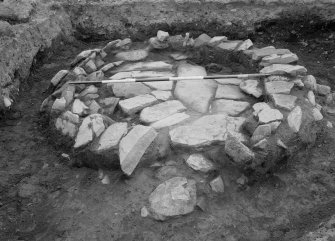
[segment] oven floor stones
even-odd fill
[[[170,46],[163,50],[141,45],[143,50],[147,51],[146,59],[125,58],[120,62],[116,61],[123,55],[136,56],[131,39],[112,41],[101,49],[86,50],[78,55],[72,66],[74,70],[61,70],[52,80],[51,84],[57,90],[45,100],[41,109],[49,114],[51,124],[59,135],[64,137],[64,144],[71,145],[74,154],[82,154],[98,167],[104,162],[103,168],[108,168],[110,164],[118,164],[126,175],[132,177],[138,169],[160,167],[155,176],[161,181],[166,181],[152,193],[147,209],[149,216],[161,220],[177,215],[183,215],[193,211],[196,201],[194,182],[205,182],[209,188],[214,176],[221,179],[214,182],[223,186],[209,191],[220,190],[224,192],[224,178],[214,173],[220,170],[222,164],[219,160],[226,159],[239,171],[251,177],[263,174],[276,165],[283,157],[315,140],[315,133],[322,128],[324,109],[316,101],[320,98],[332,97],[331,89],[327,86],[320,85],[313,76],[307,75],[307,71],[303,66],[297,65],[298,57],[286,49],[277,49],[272,46],[259,49],[255,48],[250,40],[230,41],[224,36],[210,37],[203,35],[195,41],[188,34],[184,36],[171,36],[161,33],[154,39]],[[214,76],[218,74],[183,58],[177,60],[169,55],[178,51],[192,60],[191,50],[196,53],[203,47],[211,49],[218,54],[222,51],[248,59],[254,65],[258,65],[259,72],[269,74],[263,77],[248,77],[241,75],[223,79],[201,79],[205,76]],[[187,80],[175,81],[134,82],[134,78],[191,77]],[[98,85],[67,85],[68,81],[103,80],[120,82]],[[302,84],[296,85],[298,78]],[[177,160],[182,160],[176,167]],[[318,95],[315,99],[314,92]]]

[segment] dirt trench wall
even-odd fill
[[[212,36],[216,35],[225,34],[232,38],[238,38],[242,39],[254,32],[259,22],[290,16],[303,16],[307,14],[316,15],[328,21],[335,19],[335,0],[300,0],[296,1],[286,0],[200,0],[99,0],[49,0],[39,1],[35,0],[17,1],[6,0],[0,4],[0,111],[10,107],[17,96],[20,83],[28,77],[30,69],[36,56],[39,52],[52,47],[53,43],[57,43],[61,36],[70,37],[74,31],[77,38],[88,40],[114,39],[124,37],[130,37],[135,40],[143,40],[150,36],[154,36],[159,29],[168,31],[172,34],[190,31],[195,37],[200,33],[205,32]]]

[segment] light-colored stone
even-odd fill
[[[224,142],[226,140],[228,131],[230,132],[240,140],[245,141],[245,136],[241,134],[241,127],[245,121],[245,118],[239,117],[230,117],[226,115],[222,114],[218,114],[214,115],[208,115],[204,116],[193,122],[185,125],[174,128],[170,131],[170,135],[171,139],[173,145],[194,148],[201,148],[216,143]]]
[[[155,90],[157,91],[152,91],[151,94],[152,95],[157,99],[159,100],[166,101],[170,99],[172,99],[173,95],[172,97],[172,93],[173,92],[169,91]]]
[[[144,126],[140,125],[136,125],[121,141],[119,147],[120,164],[123,172],[128,175],[131,175],[136,167],[139,163],[142,157],[147,149],[157,136],[157,132],[151,127]]]
[[[101,106],[94,100],[92,100],[91,104],[89,106],[89,110],[90,114],[94,114],[98,113],[101,108]]]
[[[149,216],[149,212],[147,208],[146,207],[142,207],[141,210],[141,217],[145,217]]]
[[[93,60],[89,60],[84,66],[82,66],[86,73],[89,74],[96,71],[97,69],[97,68],[94,61]]]
[[[169,43],[167,41],[161,42],[163,41],[159,41],[157,37],[153,37],[149,39],[149,44],[151,48],[158,49],[165,49],[169,47]]]
[[[71,111],[67,111],[62,114],[62,118],[65,120],[67,120],[73,123],[78,124],[80,123],[80,119],[78,115],[71,112]]]
[[[317,84],[316,87],[317,85],[316,91],[318,95],[326,96],[327,95],[331,93],[331,88],[329,86],[325,85],[323,85]]]
[[[149,199],[150,207],[150,211],[154,218],[160,220],[164,220],[168,218],[180,215],[184,215],[192,212],[196,205],[197,196],[196,195],[196,185],[195,181],[186,179],[185,177],[175,177],[166,181],[158,186],[150,195]]]
[[[65,110],[66,106],[66,99],[63,97],[56,99],[53,104],[51,109],[53,110],[51,111],[60,112],[61,112]]]
[[[59,118],[56,119],[55,126],[57,130],[61,131],[63,135],[67,135],[73,138],[75,137],[78,130],[77,126],[73,123],[70,121],[59,117]]]
[[[278,74],[276,75],[284,74],[288,74],[292,76],[294,76],[306,74],[307,70],[305,67],[298,65],[280,64],[272,64],[272,65],[265,67],[259,71],[261,72],[259,73],[268,74]]]
[[[145,82],[144,84],[148,86],[153,89],[160,90],[172,90],[173,86],[173,81],[157,81],[155,82]]]
[[[317,83],[315,77],[312,75],[308,75],[303,78],[303,82],[305,86],[307,89],[315,91],[317,88]]]
[[[294,83],[290,82],[282,81],[273,81],[271,82],[266,82],[265,85],[265,90],[268,95],[275,94],[290,94],[292,87],[293,89]]]
[[[213,179],[210,183],[210,185],[213,191],[219,193],[223,193],[224,191],[224,184],[222,179],[221,176],[216,177],[218,178]]]
[[[275,109],[270,109],[266,108],[264,109],[258,113],[258,117],[259,121],[261,124],[265,124],[270,122],[282,120],[283,119],[283,115],[279,110]]]
[[[283,94],[272,94],[271,97],[272,101],[273,99],[274,105],[278,108],[283,108],[283,109],[291,111],[295,106],[295,105],[297,98],[296,96]]]
[[[224,99],[219,99],[221,100],[217,100],[213,101],[211,108],[211,112],[214,113],[223,113],[230,116],[237,116],[246,110],[250,107],[250,103],[249,102],[241,101],[228,100]]]
[[[242,79],[234,78],[225,78],[223,79],[215,79],[217,83],[218,82],[219,84],[226,85],[235,85],[240,86],[241,82],[243,82],[243,80]]]
[[[288,149],[288,147],[283,143],[281,139],[278,139],[276,143],[277,143],[278,146],[283,148],[284,149]]]
[[[259,112],[266,108],[271,109],[271,108],[267,103],[263,102],[257,102],[259,103],[255,103],[252,107],[254,111],[253,114],[255,116],[256,116],[260,113]]]
[[[69,72],[68,70],[61,70],[51,79],[51,83],[53,86],[57,86],[60,82]]]
[[[314,93],[312,90],[308,91],[307,96],[307,97],[310,103],[314,106],[316,105],[316,102]]]
[[[259,81],[255,79],[250,79],[243,81],[240,85],[241,90],[248,94],[252,95],[257,98],[260,98],[258,97],[262,96],[263,92],[262,88],[260,88],[259,83]]]
[[[157,39],[162,42],[167,41],[169,37],[169,33],[161,30],[158,30],[157,35]]]
[[[78,98],[79,96],[79,98],[83,97],[88,94],[94,94],[98,93],[98,88],[96,86],[92,85],[91,85],[87,87],[79,94]]]
[[[229,133],[226,140],[225,145],[225,151],[227,155],[231,157],[234,162],[240,165],[244,165],[248,164],[253,161],[253,160],[255,156],[253,152],[246,146],[236,137],[233,135]]]
[[[143,109],[140,115],[140,120],[145,123],[149,124],[157,121],[162,120],[176,113],[181,112],[186,110],[185,106],[179,101],[175,100],[170,100],[172,101],[168,101]]]
[[[68,85],[62,92],[61,98],[62,97],[64,97],[66,101],[66,106],[67,106],[73,101],[75,92],[75,86],[73,85]]]
[[[193,154],[188,157],[186,161],[187,165],[193,169],[197,171],[200,171],[206,173],[213,170],[214,168],[214,167],[213,163],[204,156],[201,154],[200,154],[196,153],[198,154]]]
[[[112,86],[113,92],[116,97],[121,97],[130,98],[135,96],[149,94],[152,90],[148,87],[145,85],[141,83],[114,83],[116,84],[112,84]]]
[[[289,54],[280,55],[274,54],[269,56],[263,57],[261,62],[260,65],[263,66],[268,66],[272,64],[289,64],[298,61],[298,57],[297,55],[292,53],[287,53]]]
[[[326,124],[328,128],[333,128],[333,126],[332,122],[328,121],[327,120],[327,124]]]
[[[209,80],[186,80],[182,81],[178,81],[175,88],[174,93],[175,97],[179,99],[184,104],[194,110],[201,113],[206,113],[208,110],[211,101],[215,95],[216,85],[215,81]],[[184,76],[182,77],[191,76],[206,76],[206,71],[203,67],[199,66],[192,65],[184,62],[178,66],[178,76]]]
[[[86,115],[88,113],[89,107],[86,106],[83,102],[78,99],[75,99],[72,106],[72,112],[79,115],[80,116]]]
[[[92,73],[87,76],[86,80],[89,81],[100,81],[104,79],[104,73],[101,71],[96,71]]]
[[[293,82],[295,86],[299,87],[301,90],[304,86],[305,88],[305,86],[301,78],[296,78],[291,82]]]
[[[216,36],[214,37],[210,40],[208,44],[212,46],[214,46],[220,44],[220,43],[228,40],[229,39],[225,36]]]
[[[114,63],[111,63],[107,64],[101,68],[102,73],[103,72],[106,72],[113,68],[114,67],[115,67]]]
[[[286,49],[276,49],[272,46],[268,46],[260,49],[255,49],[250,51],[253,60],[259,60],[263,58],[264,57],[269,56],[274,54],[279,55],[289,54],[291,53],[290,50]]]
[[[261,140],[254,145],[253,147],[261,150],[266,150],[269,144],[267,139],[263,139]]]
[[[247,97],[241,90],[239,86],[233,85],[218,85],[218,89],[217,87],[215,98],[219,99],[221,98],[225,99],[238,100],[246,99]]]
[[[115,48],[125,49],[126,50],[130,48],[132,44],[132,40],[130,38],[126,38],[120,41],[117,41],[115,45]]]
[[[272,128],[271,124],[265,124],[263,125],[259,125],[254,132],[251,138],[251,141],[255,143],[256,143],[261,140],[271,135],[272,132]]]
[[[290,112],[287,118],[288,124],[291,129],[296,133],[299,132],[302,121],[302,111],[300,106],[297,106]]]
[[[110,126],[104,131],[99,140],[97,146],[96,150],[99,152],[100,151],[104,151],[108,150],[115,149],[117,148],[122,137],[124,137],[127,133],[127,123],[119,122],[121,123],[115,123]]]
[[[143,71],[148,70],[171,70],[173,67],[173,65],[169,63],[167,63],[163,61],[150,61],[146,62],[142,62],[125,64],[121,67],[120,67],[119,71],[134,71],[139,70]]]
[[[169,116],[163,119],[158,121],[151,124],[152,127],[156,129],[159,129],[172,126],[182,122],[188,119],[190,116],[183,112],[181,113],[176,113]]]
[[[227,41],[221,42],[221,43],[217,45],[217,47],[223,50],[233,51],[234,50],[244,41],[238,40],[234,40],[232,41]]]
[[[101,99],[100,98],[99,103],[104,106],[103,107],[102,113],[106,115],[111,115],[113,114],[116,107],[119,101],[119,98],[112,97],[108,97],[108,98]]]
[[[323,119],[323,115],[321,113],[317,108],[313,108],[312,111],[313,116],[315,121],[319,121]]]
[[[253,42],[249,39],[248,39],[244,41],[236,48],[236,51],[243,51],[247,50],[253,46]]]
[[[120,52],[115,55],[115,59],[116,58],[123,61],[139,61],[144,59],[148,57],[149,53],[148,54],[148,50],[144,49],[139,49],[137,50],[128,51],[124,52]]]
[[[199,47],[203,45],[207,45],[210,42],[211,38],[211,37],[204,33],[202,34],[195,39],[194,47]]]
[[[155,97],[149,94],[145,94],[147,95],[141,95],[127,99],[119,101],[119,105],[124,113],[128,114],[129,115],[134,114],[149,106],[156,104],[158,101]]]
[[[184,60],[188,59],[189,57],[186,55],[182,53],[173,53],[169,55],[171,56],[170,57],[177,61]]]

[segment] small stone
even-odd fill
[[[73,138],[76,136],[78,129],[76,125],[70,121],[62,118],[57,118],[55,124],[56,129],[62,132],[63,135],[67,135]]]
[[[131,175],[136,167],[139,163],[142,157],[147,149],[157,136],[157,132],[151,127],[148,127],[140,125],[136,125],[121,141],[119,147],[120,164],[123,172],[129,176]]]
[[[274,121],[276,122],[271,122],[269,123],[271,127],[271,132],[274,133],[277,129],[281,123],[281,121]]]
[[[283,148],[284,149],[288,149],[288,147],[281,141],[283,140],[278,139],[277,141],[277,145]]]
[[[164,220],[168,218],[180,215],[184,215],[192,212],[196,205],[197,196],[196,195],[196,185],[195,181],[186,179],[185,177],[175,177],[168,180],[161,184],[151,193],[149,198],[150,208],[151,213],[154,218],[160,220]]]
[[[169,33],[161,30],[158,30],[157,35],[157,39],[162,42],[167,41],[169,37]]]
[[[217,83],[218,82],[219,84],[226,85],[235,85],[240,86],[240,85],[243,81],[242,79],[234,78],[227,78],[223,79],[215,79]]]
[[[325,102],[327,105],[331,105],[332,104],[334,100],[334,96],[333,93],[329,93],[331,94],[327,94]]]
[[[86,80],[89,81],[100,81],[104,79],[104,73],[101,71],[96,71],[88,75]]]
[[[260,111],[258,115],[259,121],[261,124],[265,124],[270,122],[282,120],[283,119],[283,115],[279,110],[275,109],[270,109],[266,108],[261,111]]]
[[[323,108],[321,106],[318,108],[318,105],[316,106],[319,110],[323,109],[323,110],[330,115],[335,115],[335,108],[333,107],[328,106],[324,106]]]
[[[102,72],[106,72],[113,68],[114,67],[115,67],[114,63],[111,63],[107,64],[103,67],[101,69]]]
[[[119,105],[124,113],[128,114],[129,115],[134,114],[149,106],[156,104],[158,101],[154,96],[147,94],[145,95],[141,95],[131,98],[119,101]]]
[[[234,50],[241,44],[242,44],[242,41],[240,40],[235,40],[233,41],[228,41],[222,42],[218,45],[216,46],[219,48],[223,50],[233,51]]]
[[[263,93],[262,89],[259,86],[259,81],[254,79],[249,79],[244,81],[240,84],[240,86],[241,90],[248,94],[252,95],[257,98],[259,98]]]
[[[163,41],[159,41],[157,37],[153,37],[149,39],[149,44],[150,48],[157,49],[165,49],[169,47],[169,43],[167,41],[161,42]]]
[[[101,99],[100,98],[99,103],[103,105],[103,108],[102,113],[104,114],[111,115],[113,114],[116,107],[119,101],[119,98],[112,97],[108,97],[108,98]]]
[[[248,180],[249,179],[245,176],[243,175],[237,179],[236,182],[238,184],[242,186],[246,184],[247,184]]]
[[[317,108],[313,108],[312,111],[313,116],[315,121],[319,121],[323,119],[323,115],[321,113]]]
[[[219,193],[224,193],[224,184],[222,179],[219,175],[217,178],[213,179],[210,183],[210,185],[213,191]]]
[[[61,112],[65,110],[66,106],[66,100],[63,96],[62,98],[59,98],[55,100],[52,106],[52,111],[54,111]]]
[[[89,110],[90,114],[94,114],[98,113],[101,108],[101,107],[94,99],[89,106]]]
[[[284,74],[288,74],[292,76],[302,75],[306,74],[307,70],[305,67],[297,65],[281,64],[272,64],[274,65],[267,66],[260,70],[260,73],[267,74],[273,74],[277,75]]]
[[[127,123],[119,122],[121,123],[115,123],[111,125],[104,131],[99,140],[97,146],[96,150],[99,152],[108,150],[115,149],[118,147],[120,141],[127,133]]]
[[[269,143],[268,143],[267,139],[263,139],[261,140],[254,145],[254,149],[255,148],[262,150],[266,150],[266,147],[267,149]]]
[[[83,68],[87,74],[89,74],[96,71],[97,69],[97,68],[93,60],[89,60],[83,67]]]
[[[108,175],[104,175],[103,179],[101,181],[102,184],[106,185],[110,184],[110,180]]]
[[[327,121],[327,124],[326,124],[328,128],[333,128],[333,124],[329,121]]]
[[[212,46],[215,46],[221,43],[222,42],[226,41],[229,39],[225,36],[216,36],[212,38],[211,39],[208,44]]]
[[[122,49],[127,50],[131,47],[132,43],[132,40],[130,38],[126,38],[120,41],[117,41],[115,45],[115,48],[119,48]]]
[[[291,129],[296,133],[299,132],[302,120],[302,111],[300,106],[297,106],[290,112],[287,118],[288,124]]]
[[[206,173],[213,170],[214,168],[214,166],[210,160],[209,160],[201,154],[193,154],[189,156],[189,157],[186,161],[187,165],[193,169],[197,171],[200,171]]]
[[[145,217],[149,216],[149,212],[147,208],[146,207],[142,207],[141,210],[141,217]]]
[[[220,99],[221,100],[217,100],[213,101],[211,108],[211,112],[214,113],[223,113],[230,116],[237,116],[246,110],[250,107],[250,104],[248,102]]]
[[[73,101],[75,92],[75,86],[73,85],[68,85],[62,92],[61,98],[62,97],[64,97],[66,101],[66,106],[67,106]]]
[[[297,97],[296,96],[283,94],[272,94],[271,97],[276,107],[291,111],[295,106],[295,101],[296,103]]]
[[[185,106],[179,101],[175,100],[170,100],[172,101],[168,101],[143,109],[140,115],[140,120],[145,123],[149,124],[166,118],[176,113],[181,112],[186,110]]]
[[[252,41],[249,39],[248,39],[244,41],[236,48],[236,51],[243,51],[248,49],[252,47],[253,45]]]
[[[188,59],[189,57],[187,55],[180,53],[173,53],[169,55],[171,56],[170,57],[177,61],[184,60]]]
[[[239,86],[231,85],[218,85],[218,87],[216,93],[215,98],[219,99],[220,98],[235,100],[237,100],[246,99],[247,97],[241,90]]]
[[[317,85],[316,91],[318,95],[326,96],[327,95],[331,93],[331,88],[329,86],[325,85],[323,85],[317,84],[316,87]]]
[[[90,108],[86,106],[83,102],[78,99],[75,99],[72,106],[72,112],[79,115],[80,116],[86,115],[89,109]]]
[[[253,113],[254,116],[256,116],[264,109],[271,109],[271,108],[267,103],[263,102],[257,102],[259,103],[255,103],[252,108],[253,108],[254,112]]]
[[[273,81],[271,82],[266,82],[265,84],[265,88],[266,92],[268,95],[275,94],[290,94],[292,87],[293,89],[294,83],[290,82],[282,81]]]
[[[8,97],[7,96],[3,96],[3,101],[6,108],[9,108],[12,104],[13,100],[12,100]]]
[[[187,119],[191,117],[190,116],[183,112],[181,113],[176,113],[163,119],[153,123],[150,126],[157,130],[157,129],[161,129],[163,128],[172,126],[182,122]]]
[[[105,63],[99,55],[98,55],[95,60],[95,64],[98,70],[99,69],[105,64]]]
[[[317,83],[315,77],[312,75],[308,75],[304,77],[303,82],[304,84],[307,89],[315,91],[317,88]]]
[[[202,46],[202,45],[206,45],[210,42],[211,38],[211,37],[204,33],[205,34],[201,34],[198,38],[195,39],[194,47],[197,47],[195,48]]]
[[[232,158],[234,162],[235,162],[240,165],[244,165],[248,164],[252,162],[254,158],[254,153],[237,138],[229,133],[225,142],[225,150],[226,154]]]
[[[288,64],[299,61],[298,60],[298,56],[297,55],[292,53],[287,53],[289,54],[280,55],[274,54],[269,56],[263,57],[263,58],[260,64],[262,66],[268,66],[272,64]]]
[[[69,72],[68,70],[62,70],[58,72],[51,80],[51,82],[53,86],[57,86],[61,81]]]
[[[141,83],[114,83],[116,84],[112,84],[112,86],[113,92],[116,97],[121,97],[130,98],[135,96],[149,94],[152,90],[148,87],[145,85]]]
[[[316,105],[316,102],[314,93],[312,90],[308,91],[307,96],[307,97],[310,103],[314,106]]]
[[[148,57],[149,53],[148,54],[148,50],[140,49],[139,50],[135,50],[124,52],[120,52],[115,55],[115,59],[116,58],[123,61],[139,61],[144,59]]]
[[[302,83],[302,79],[298,78],[297,78],[293,80],[294,85],[298,86],[296,87],[303,88],[305,86],[303,82]]]
[[[151,94],[152,95],[157,99],[159,100],[166,101],[170,99],[172,99],[172,93],[173,92],[169,91],[155,90],[157,91],[152,91]]]
[[[270,124],[265,124],[257,127],[253,134],[251,138],[251,141],[255,143],[271,135],[272,131],[272,128]]]

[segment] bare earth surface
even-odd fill
[[[92,169],[72,167],[68,160],[61,158],[62,151],[45,132],[38,111],[41,102],[46,96],[40,93],[47,89],[51,76],[67,66],[76,54],[82,50],[94,47],[79,43],[71,45],[64,45],[49,59],[42,65],[34,69],[27,83],[23,86],[19,100],[14,108],[16,111],[1,121],[0,132],[0,240],[150,240],[281,240],[297,240],[308,232],[316,229],[319,223],[329,219],[335,212],[335,130],[330,129],[320,137],[313,151],[298,153],[273,174],[241,191],[236,183],[237,176],[227,168],[223,173],[230,173],[223,176],[227,185],[224,194],[212,196],[206,202],[208,208],[205,212],[199,209],[188,215],[163,222],[141,217],[140,211],[152,191],[160,182],[151,170],[139,169],[132,178],[126,179],[117,171],[110,171],[111,185],[102,185],[98,177],[98,172]],[[300,64],[306,66],[310,73],[318,77],[319,82],[335,87],[335,63],[334,44],[335,32],[327,29],[318,33],[308,33],[303,29],[307,37],[301,36],[296,32],[279,31],[275,25],[260,31],[254,42],[259,46],[266,46],[273,40],[276,47],[284,47],[289,49],[300,57]],[[335,116],[324,116],[334,124]]]

